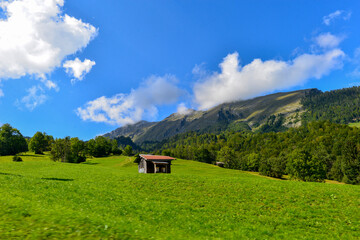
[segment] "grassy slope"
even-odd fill
[[[176,160],[173,166],[173,173],[168,175],[160,174],[138,174],[136,165],[132,163],[132,159],[125,157],[113,157],[89,160],[87,164],[75,165],[51,162],[46,156],[30,156],[23,157],[24,163],[12,163],[10,157],[0,157],[0,239],[18,238],[41,239],[55,238],[82,239],[116,238],[145,239],[153,237],[157,239],[207,239],[211,238],[240,239],[248,238],[255,239],[345,239],[360,238],[360,187],[357,186],[273,180],[241,172],[190,161]]]

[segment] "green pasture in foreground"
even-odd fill
[[[47,156],[33,155],[22,156],[24,162],[20,163],[11,162],[11,157],[0,157],[0,239],[147,239],[151,238],[158,239],[360,239],[360,186],[275,180],[192,161],[176,160],[172,167],[173,174],[138,174],[136,165],[132,163],[133,158],[123,157],[113,157],[94,159],[80,165],[51,162]]]

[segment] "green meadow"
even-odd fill
[[[12,157],[0,157],[0,239],[186,239],[360,239],[360,186],[337,184],[303,182],[271,179],[244,172],[222,168],[193,161],[175,160],[172,167],[172,174],[139,174],[132,158],[122,156],[92,159],[80,165],[52,162],[47,155],[36,155],[29,154],[21,156],[24,162],[12,162]]]

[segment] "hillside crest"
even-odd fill
[[[255,130],[265,123],[270,116],[275,115],[283,115],[285,120],[284,125],[288,127],[294,127],[301,124],[300,112],[302,108],[301,100],[310,89],[302,90],[288,92],[281,92],[246,100],[222,104],[206,111],[193,111],[185,115],[174,113],[161,121],[157,122],[153,122],[141,121],[135,124],[124,126],[104,135],[105,137],[114,138],[121,136],[130,137],[134,142],[139,143],[150,141],[161,141],[171,137],[180,133],[184,133],[189,131],[210,132],[217,132],[225,130],[232,130],[236,131],[247,130]]]

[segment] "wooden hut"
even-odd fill
[[[139,172],[140,173],[171,173],[171,161],[176,159],[167,156],[151,155],[140,155],[140,161],[138,166]]]

